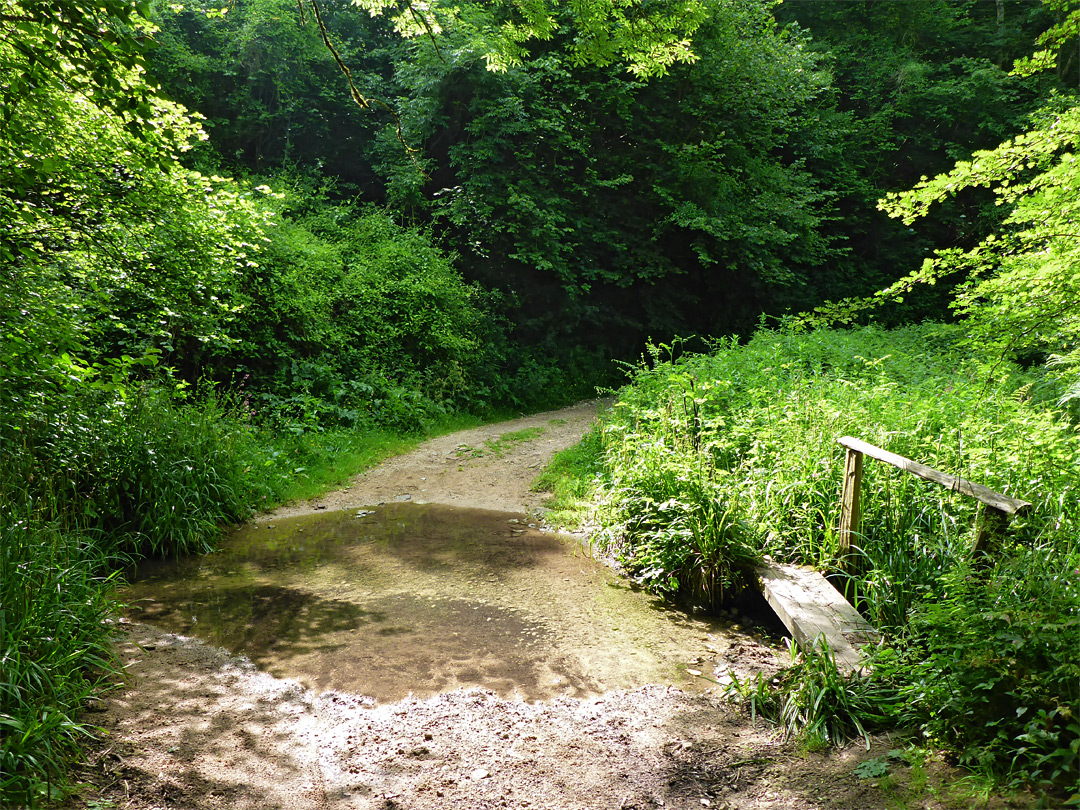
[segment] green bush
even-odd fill
[[[1016,521],[989,568],[974,571],[971,552],[980,520],[979,503],[880,463],[867,461],[863,477],[861,530],[845,568],[848,595],[885,636],[885,649],[875,667],[876,682],[899,694],[899,716],[921,726],[929,739],[957,750],[961,760],[1053,789],[1078,791],[1076,725],[1080,710],[1075,652],[1080,632],[1080,591],[1076,586],[1080,505],[1075,477],[1080,437],[1065,413],[1037,397],[1037,381],[1006,361],[983,363],[965,346],[961,327],[929,324],[891,331],[874,328],[806,332],[761,331],[746,344],[724,341],[709,355],[679,355],[679,345],[655,347],[632,374],[604,426],[602,541],[617,548],[632,574],[662,593],[709,593],[695,578],[708,572],[723,594],[728,570],[737,570],[757,553],[838,573],[837,525],[845,451],[835,440],[847,434],[1034,504]],[[718,548],[725,564],[703,567],[699,528],[721,515]],[[803,707],[809,694],[801,676],[783,680],[780,702]],[[793,709],[790,717],[813,727],[815,714]]]
[[[372,425],[414,430],[453,409],[487,405],[475,396],[497,334],[479,289],[464,282],[449,257],[422,231],[397,225],[386,212],[344,203],[334,204],[304,196],[277,204],[283,208],[256,265],[249,268],[232,348],[218,358],[216,376],[241,382],[254,392],[255,405],[262,416],[309,426]],[[288,206],[302,207],[294,215]]]
[[[945,578],[942,600],[922,602],[913,614],[899,660],[884,671],[900,684],[906,721],[919,726],[929,741],[955,750],[960,761],[978,768],[1008,765],[1017,779],[1047,789],[1064,786],[1080,800],[1080,660],[1076,657],[1080,636],[1080,560],[1074,539],[1072,550],[1045,546],[1016,548],[992,571],[975,571],[959,565]]]
[[[742,682],[736,677],[726,689],[729,698],[748,705],[755,715],[759,714],[780,726],[785,736],[801,739],[808,748],[819,748],[829,745],[841,745],[856,737],[862,737],[870,747],[869,731],[883,727],[895,719],[900,702],[895,687],[877,673],[867,675],[859,672],[840,673],[833,654],[825,642],[802,646],[792,643],[789,647],[793,664],[778,676],[775,688],[760,673]]]
[[[254,461],[253,428],[238,409],[230,408],[211,392],[187,401],[165,383],[146,382],[121,391],[89,387],[66,392],[63,411],[42,422],[25,424],[19,432],[22,446],[8,445],[4,473],[10,476],[15,465],[32,467],[28,497],[47,500],[51,512],[46,516],[66,526],[93,528],[125,550],[143,553],[174,554],[208,550],[224,525],[248,515],[257,487],[249,473]]]

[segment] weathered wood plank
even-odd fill
[[[848,554],[854,537],[858,530],[861,517],[860,497],[863,466],[863,454],[848,447],[846,453],[843,483],[840,521],[838,529],[839,549],[842,558]]]
[[[1003,495],[984,486],[935,469],[882,449],[859,439],[845,436],[837,441],[846,448],[864,454],[922,478],[938,483],[954,491],[974,497],[990,507],[1009,514],[1016,514],[1030,507],[1030,503]]]
[[[808,645],[823,636],[834,654],[838,668],[844,673],[866,667],[859,648],[878,639],[876,631],[817,570],[795,566],[768,563],[758,567],[759,582],[766,599],[799,644]]]

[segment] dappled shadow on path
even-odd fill
[[[120,652],[128,662],[128,682],[107,699],[108,711],[100,718],[108,735],[90,761],[88,778],[119,806],[234,808],[238,810],[302,809],[324,807],[313,731],[316,725],[309,694],[296,683],[276,680],[224,651],[144,627],[129,625]]]

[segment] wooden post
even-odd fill
[[[984,509],[973,549],[973,555],[989,557],[996,551],[1009,526],[1009,513],[994,507],[988,506]]]
[[[863,454],[858,450],[846,447],[845,468],[843,482],[841,512],[838,532],[840,557],[842,561],[849,554],[853,536],[857,533],[861,516],[860,499],[863,464]]]

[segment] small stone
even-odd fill
[[[473,771],[470,775],[472,779],[478,781],[487,778],[491,776],[490,772],[482,768],[478,768]]]

